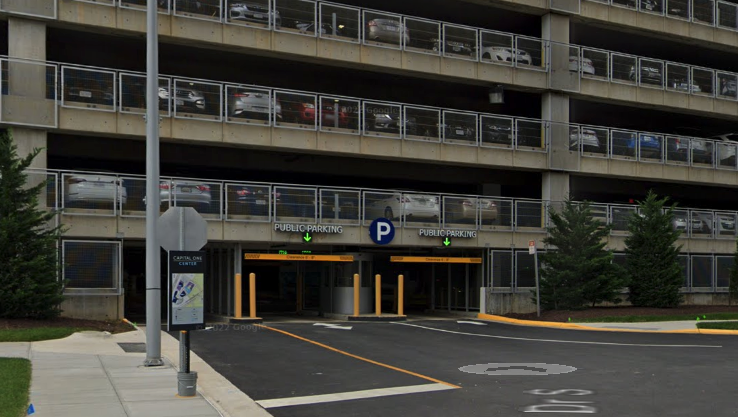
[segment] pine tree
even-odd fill
[[[48,318],[56,316],[60,313],[59,306],[62,300],[63,283],[59,278],[60,267],[57,258],[57,245],[62,231],[61,227],[48,227],[55,214],[38,208],[38,195],[46,190],[46,181],[32,187],[28,187],[26,170],[41,150],[36,149],[23,159],[19,157],[10,132],[0,132],[0,318]]]
[[[631,278],[629,299],[633,305],[652,307],[674,307],[679,305],[683,299],[680,289],[684,284],[682,269],[678,261],[678,256],[681,246],[675,246],[681,232],[672,227],[675,204],[666,207],[668,197],[661,199],[651,190],[645,200],[639,202],[639,213],[631,216],[628,223],[629,235],[625,240],[626,248],[626,268]]]
[[[560,213],[550,210],[550,218],[553,225],[548,230],[548,236],[543,242],[551,248],[541,255],[541,273],[540,290],[542,306],[549,309],[576,309],[606,301],[619,302],[618,294],[627,284],[622,269],[616,264],[612,264],[613,252],[605,248],[611,226],[607,225],[593,217],[589,202],[578,203],[567,199]]]
[[[738,299],[738,239],[736,242],[736,248],[733,259],[733,264],[730,269],[728,295],[728,302],[730,306],[734,300]]]

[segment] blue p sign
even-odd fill
[[[395,232],[394,226],[390,220],[385,218],[376,218],[371,224],[369,228],[370,237],[376,244],[383,245],[390,243],[393,240]]]

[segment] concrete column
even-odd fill
[[[562,202],[567,198],[570,193],[570,177],[568,173],[562,172],[549,172],[543,172],[542,183],[542,199],[551,202],[550,207],[556,211],[560,211],[563,205]]]
[[[38,60],[42,61],[46,59],[46,23],[44,22],[16,17],[8,17],[8,43],[9,56],[12,57]]]

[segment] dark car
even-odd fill
[[[503,125],[491,123],[485,123],[482,127],[482,142],[512,145],[513,135],[511,125],[507,124]]]
[[[269,213],[269,186],[234,185],[228,188],[233,191],[229,198],[232,203],[232,214],[246,215],[267,216]],[[275,199],[279,200],[279,195],[275,193]]]
[[[447,54],[453,54],[470,56],[474,56],[475,50],[471,44],[465,42],[455,41],[450,40],[446,39],[444,51]],[[438,38],[433,38],[429,40],[433,43],[433,51],[441,51],[441,42]]]
[[[452,122],[444,125],[444,139],[448,140],[452,139],[468,141],[476,141],[476,127],[463,124],[464,123],[456,123]]]
[[[377,112],[373,114],[374,120],[372,124],[373,128],[371,130],[375,131],[399,134],[402,123],[402,119],[399,114]],[[406,123],[406,128],[405,133],[408,135],[417,135],[417,127],[416,118],[412,117],[408,117]]]
[[[662,71],[660,67],[656,65],[651,64],[647,64],[642,63],[640,66],[640,82],[645,83],[657,85],[662,85]],[[636,81],[636,70],[635,66],[631,66],[630,70],[629,75],[630,80]]]
[[[104,105],[110,106],[114,105],[114,93],[112,84],[109,85],[102,81],[98,80],[89,80],[83,85],[67,84],[65,88],[65,101],[91,104]]]

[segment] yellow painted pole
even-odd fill
[[[354,313],[353,316],[359,316],[360,312],[360,278],[359,274],[354,274],[353,279],[353,285],[354,305],[353,309]]]
[[[240,273],[236,273],[235,276],[235,318],[242,318],[242,277]]]
[[[376,273],[375,278],[375,308],[376,314],[377,316],[381,316],[381,304],[382,300],[381,291],[381,275]]]
[[[404,276],[399,274],[398,279],[398,315],[401,315],[400,316],[404,315]]]
[[[255,277],[256,279],[255,273],[249,273],[249,286],[250,308],[250,318],[256,318],[256,308],[255,301],[256,303],[255,288]]]

